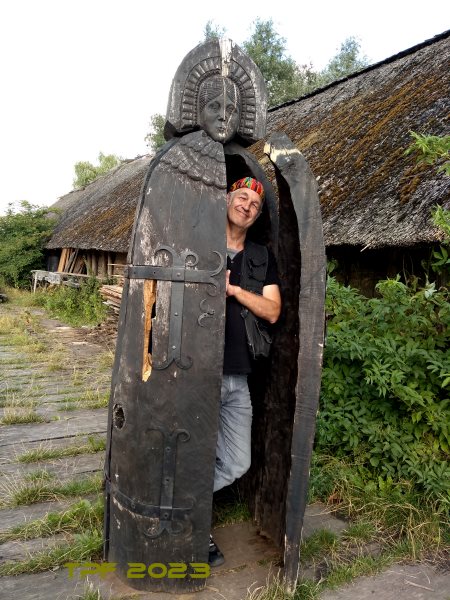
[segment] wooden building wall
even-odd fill
[[[376,293],[375,287],[378,281],[388,278],[395,278],[398,273],[402,281],[406,281],[414,276],[419,278],[420,283],[425,283],[426,264],[431,260],[433,245],[424,245],[411,248],[397,247],[364,250],[360,247],[352,246],[329,246],[326,250],[328,263],[334,260],[337,264],[332,273],[340,283],[357,289],[364,295],[368,297],[374,297]],[[430,269],[430,278],[437,279],[436,275]],[[443,285],[444,281],[438,281],[439,285]]]
[[[90,274],[107,279],[116,276],[123,276],[123,267],[126,263],[127,254],[103,251],[92,249],[87,250],[71,248],[62,248],[59,253],[52,252],[48,259],[49,270],[65,273],[82,274]]]

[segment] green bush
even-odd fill
[[[377,288],[380,298],[366,299],[355,290],[338,284],[331,276],[328,284],[327,311],[333,315],[329,323],[323,370],[321,408],[318,416],[316,449],[321,453],[354,459],[381,488],[394,482],[404,481],[432,498],[448,502],[450,495],[450,466],[448,462],[450,442],[449,398],[450,378],[449,328],[450,318],[449,294],[447,289],[436,290],[433,283],[422,289],[401,283],[399,279],[380,281]]]
[[[91,277],[81,284],[79,288],[70,287],[62,285],[47,293],[44,297],[44,306],[51,313],[73,326],[88,325],[96,325],[103,321],[106,315],[106,309],[99,291],[101,284],[95,277]]]
[[[30,270],[44,268],[44,245],[50,236],[56,220],[49,217],[50,209],[34,206],[23,200],[18,211],[10,204],[5,216],[0,216],[0,284],[17,288],[29,285],[31,281]]]

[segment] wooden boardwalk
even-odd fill
[[[44,518],[50,513],[62,514],[85,498],[92,504],[101,497],[100,484],[103,465],[107,415],[105,404],[109,393],[112,351],[103,343],[90,341],[89,330],[68,327],[57,321],[46,318],[41,311],[8,305],[0,305],[0,323],[15,321],[19,324],[13,331],[0,327],[0,457],[0,574],[0,598],[43,599],[65,600],[83,597],[86,585],[84,580],[68,577],[67,569],[61,566],[40,572],[15,575],[4,575],[10,565],[28,565],[28,570],[43,570],[33,565],[32,559],[54,547],[73,543],[74,537],[69,531],[23,539],[9,539],[12,528]],[[67,485],[90,482],[92,488],[85,494],[77,494],[74,486],[74,495],[69,495]],[[50,497],[42,501],[47,486]],[[38,461],[24,462],[34,457]]]

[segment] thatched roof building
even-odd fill
[[[415,248],[440,240],[440,233],[433,225],[430,218],[432,206],[439,204],[450,209],[450,178],[428,165],[418,164],[414,156],[405,156],[404,151],[411,142],[410,131],[435,135],[448,134],[450,109],[450,30],[436,37],[299,99],[271,109],[268,120],[268,133],[274,130],[284,130],[305,156],[318,180],[321,202],[326,246],[331,254],[342,258],[344,249],[364,255],[364,260],[370,259],[370,249]],[[66,247],[98,250],[123,254],[127,252],[138,195],[150,157],[144,157],[125,163],[85,188],[62,197],[57,204],[64,212],[48,245],[49,249]],[[263,154],[264,143],[260,142],[249,149],[271,170],[268,160]],[[391,274],[385,270],[380,276]]]
[[[144,177],[151,159],[148,155],[134,160],[125,162],[81,189],[73,191],[59,199],[52,207],[61,211],[61,217],[50,240],[47,245],[48,250],[66,247],[77,248],[85,250],[92,249],[114,252],[126,253],[130,240],[136,206]]]
[[[443,204],[450,208],[450,179],[428,165],[419,165],[414,156],[405,156],[404,152],[411,142],[410,131],[434,135],[450,134],[450,30],[443,34],[329,86],[297,101],[287,103],[270,111],[269,130],[284,130],[305,156],[318,179],[321,201],[326,246],[347,244],[365,247],[407,246],[438,240],[439,234],[430,219],[431,208],[436,204]],[[258,153],[262,159],[261,146]]]

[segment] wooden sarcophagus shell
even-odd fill
[[[199,46],[184,59],[174,79],[169,99],[166,135],[168,142],[152,161],[144,183],[134,225],[123,294],[109,411],[108,440],[105,473],[105,559],[117,563],[117,575],[137,589],[185,592],[201,589],[205,584],[201,565],[207,564],[224,341],[226,234],[226,192],[231,182],[249,175],[262,181],[267,195],[262,214],[249,235],[270,246],[277,258],[282,285],[283,307],[270,358],[257,366],[250,382],[255,417],[252,430],[252,467],[240,483],[261,531],[270,536],[284,551],[287,588],[293,589],[297,578],[300,540],[319,391],[323,341],[323,307],[325,284],[325,263],[319,207],[315,180],[301,155],[284,134],[273,135],[266,151],[274,166],[278,196],[256,158],[243,147],[262,137],[265,125],[266,95],[260,72],[236,45],[215,40]],[[239,89],[242,116],[234,138],[221,143],[199,128],[195,115],[195,91],[211,73],[231,80]],[[184,564],[183,577],[146,577],[127,580],[129,563],[161,564],[160,575],[169,564]]]

